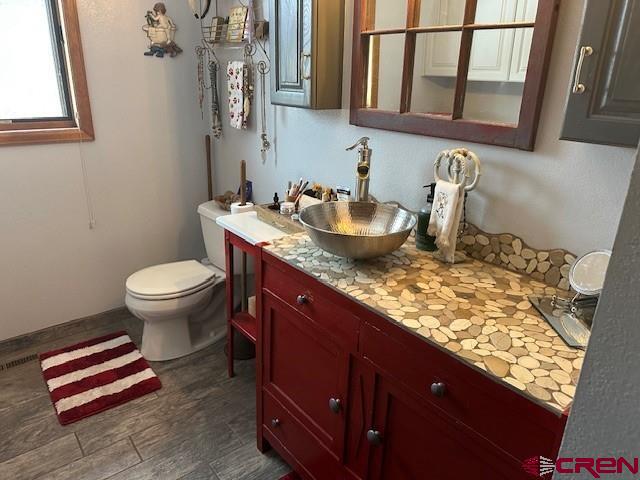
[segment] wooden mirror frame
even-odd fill
[[[367,4],[372,0],[355,0],[354,15],[350,123],[359,126],[502,146],[532,151],[534,147],[559,8],[560,0],[539,0],[535,22],[518,22],[495,24],[474,24],[478,0],[466,0],[463,24],[420,27],[418,21],[421,0],[407,0],[407,20],[405,28],[374,30],[373,17],[367,14]],[[493,123],[463,119],[463,112],[473,36],[474,31],[494,29],[534,27],[528,66],[524,84],[518,124]],[[460,50],[452,114],[447,115],[410,112],[411,96],[417,33],[461,31]],[[365,108],[368,54],[372,36],[395,34],[405,34],[404,60],[399,112]]]

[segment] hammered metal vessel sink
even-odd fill
[[[415,226],[417,221],[415,215],[403,209],[390,205],[365,202],[327,202],[306,207],[300,213],[300,221],[314,244],[323,249],[338,256],[356,259],[369,259],[385,255],[398,249],[404,243]]]

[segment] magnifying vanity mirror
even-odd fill
[[[559,0],[355,0],[351,114],[351,123],[356,125],[512,147],[528,150],[533,149],[559,4]]]
[[[573,265],[570,271],[569,278],[571,287],[578,293],[582,295],[589,296],[599,295],[603,287],[606,273],[611,255],[611,251],[601,250],[588,253],[577,260]]]
[[[528,296],[530,301],[569,346],[580,348],[586,348],[590,334],[591,325],[599,297],[603,287],[611,253],[607,250],[601,250],[588,253],[576,260],[569,271],[569,282],[572,288],[576,293],[573,298],[567,299],[556,296]]]

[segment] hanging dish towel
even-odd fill
[[[452,183],[441,180],[437,182],[435,189],[434,202],[427,232],[431,236],[436,236],[436,245],[447,262],[454,262],[458,229],[462,213],[464,200],[464,194],[462,185]]]
[[[229,111],[230,123],[233,128],[242,129],[244,124],[244,112],[245,108],[244,89],[244,74],[245,64],[241,61],[234,61],[229,62],[227,71],[228,81]]]

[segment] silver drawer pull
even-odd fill
[[[437,397],[444,397],[444,396],[446,392],[446,385],[442,382],[436,382],[432,384],[430,389],[432,394]]]
[[[304,305],[309,303],[309,299],[306,295],[302,294],[297,296],[296,301],[298,305]]]
[[[380,446],[382,443],[382,437],[380,432],[374,429],[371,429],[367,431],[366,436],[367,440],[371,445],[376,446]]]
[[[590,46],[581,46],[580,53],[574,76],[574,82],[572,90],[573,94],[581,94],[585,92],[586,88],[584,84],[580,82],[581,78],[581,73],[585,57],[593,55],[593,48]]]

